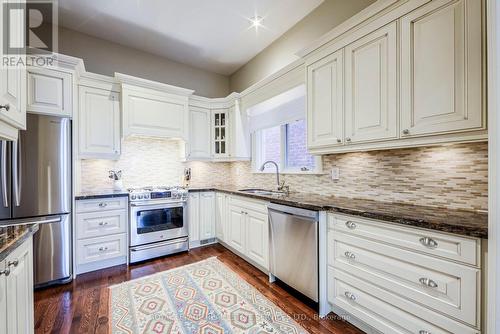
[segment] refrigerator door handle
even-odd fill
[[[0,170],[2,186],[2,198],[3,206],[6,208],[10,207],[9,206],[8,198],[7,185],[7,142],[2,140],[1,145],[1,161]]]
[[[20,135],[18,141],[13,142],[13,160],[12,164],[13,164],[12,170],[13,176],[13,189],[15,202],[15,206],[19,207],[21,201],[20,197],[21,193],[20,189],[21,177],[20,173],[21,163],[20,158],[21,150]]]

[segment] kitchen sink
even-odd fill
[[[287,194],[284,192],[279,191],[275,191],[260,189],[240,189],[239,191],[241,192],[259,195],[268,196],[283,196]]]

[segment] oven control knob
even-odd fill
[[[136,195],[132,195],[131,198],[133,200],[137,199],[136,198]]]
[[[138,195],[139,200],[140,199],[143,199],[143,195]]]
[[[148,194],[144,195],[145,200],[146,199],[149,199],[150,195]]]

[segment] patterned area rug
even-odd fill
[[[220,261],[214,257],[206,260],[111,287],[111,333],[204,333],[209,334],[230,333],[308,333],[304,329],[278,307],[262,295],[258,291]]]

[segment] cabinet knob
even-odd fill
[[[0,109],[5,109],[7,111],[11,110],[10,109],[10,105],[8,104],[4,104],[6,105],[0,105]]]
[[[438,284],[436,282],[429,278],[420,278],[419,281],[421,284],[427,287],[433,288],[437,288],[438,286]]]
[[[351,142],[351,138],[349,137],[347,137],[346,140],[347,142]]]
[[[0,276],[5,275],[5,276],[9,276],[10,274],[10,270],[11,269],[7,268],[4,270],[0,271]]]
[[[356,297],[354,294],[348,291],[346,291],[345,294],[346,298],[352,300],[352,301],[356,301],[357,298]]]
[[[355,254],[349,251],[346,251],[344,254],[346,258],[354,260],[356,258]]]
[[[409,135],[410,134],[410,130],[409,129],[405,129],[402,131],[403,135]]]
[[[337,138],[337,143],[341,143],[343,141],[339,138]]]
[[[423,237],[419,239],[420,243],[424,246],[428,248],[433,249],[437,247],[438,245],[438,243],[433,239],[429,237]]]
[[[107,206],[107,204],[102,202],[100,204],[99,202],[99,207],[103,208]]]
[[[8,266],[10,267],[12,266],[17,267],[19,263],[20,262],[16,259],[17,260],[11,261],[8,262]]]
[[[108,222],[101,222],[100,221],[99,226],[104,226],[108,225]]]
[[[97,250],[101,251],[105,251],[108,250],[108,247],[101,247]]]
[[[356,228],[358,226],[353,222],[351,221],[347,221],[345,224],[347,228],[351,229],[351,230]]]
[[[432,334],[432,333],[426,330],[421,330],[420,329],[419,334]]]

